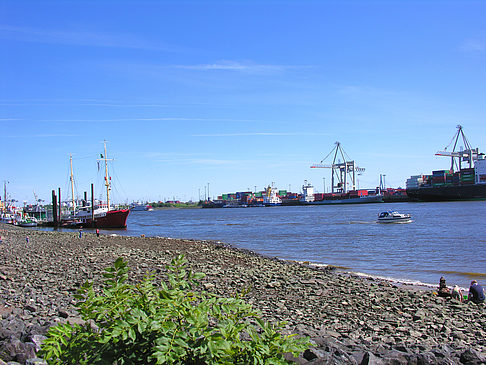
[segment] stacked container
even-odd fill
[[[474,184],[475,180],[475,169],[473,168],[470,168],[466,169],[462,169],[460,172],[460,181],[462,185],[470,185]]]
[[[481,184],[486,184],[486,159],[481,159],[483,160],[477,160],[475,164],[475,169],[476,183]]]

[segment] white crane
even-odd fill
[[[479,148],[472,149],[464,133],[461,125],[457,125],[457,131],[449,144],[443,151],[439,151],[435,154],[438,156],[442,156],[451,157],[451,165],[450,169],[453,173],[456,166],[456,170],[462,170],[462,162],[467,162],[470,168],[474,168],[474,162],[483,156],[485,154],[479,153]],[[463,147],[460,151],[455,151],[460,137],[462,137]],[[447,151],[447,148],[451,146],[454,143],[452,151]]]
[[[355,163],[355,161],[349,158],[342,148],[340,142],[336,142],[335,146],[327,156],[317,164],[310,165],[311,168],[332,168],[331,183],[331,193],[338,192],[345,193],[347,192],[348,176],[351,181],[351,189],[356,191],[356,173],[359,175],[365,171],[365,168],[358,167]],[[332,164],[324,164],[323,162],[334,153]]]

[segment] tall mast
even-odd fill
[[[106,139],[104,142],[104,151],[105,171],[105,183],[107,194],[107,202],[108,212],[110,209],[110,183],[108,173],[108,167],[107,163],[108,159],[107,160],[106,143]]]
[[[73,214],[74,217],[75,213],[75,208],[76,208],[74,196],[74,180],[73,173],[72,158],[72,154],[70,154],[70,174],[71,186],[72,200]]]

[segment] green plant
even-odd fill
[[[120,258],[115,261],[114,266],[105,270],[101,289],[98,294],[91,283],[86,282],[78,291],[76,308],[85,321],[84,325],[60,324],[51,328],[42,346],[41,355],[50,364],[258,364],[287,364],[283,354],[290,353],[297,355],[309,347],[309,339],[279,334],[284,323],[273,324],[262,321],[259,313],[240,297],[226,298],[202,291],[198,292],[192,289],[204,275],[190,270],[184,257],[180,255],[167,266],[167,280],[158,287],[154,284],[154,274],[147,274],[141,282],[135,285],[128,284],[128,264]]]

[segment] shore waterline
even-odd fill
[[[350,271],[414,284],[436,286],[441,276],[445,276],[449,285],[457,284],[467,289],[471,280],[486,281],[486,256],[483,251],[486,244],[483,223],[486,213],[486,201],[471,201],[466,202],[373,204],[328,206],[311,206],[223,209],[179,209],[130,212],[127,230],[109,230],[102,233],[136,236],[142,235],[220,241],[268,256],[297,261],[307,261],[314,264],[338,266]],[[405,224],[377,224],[376,220],[378,213],[384,210],[393,210],[412,214],[413,222]]]

